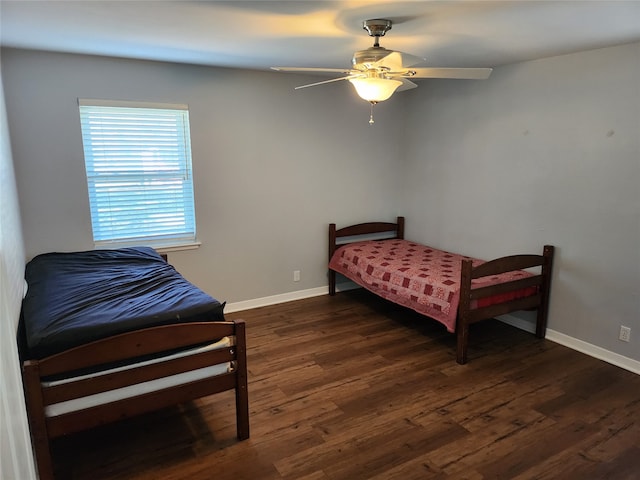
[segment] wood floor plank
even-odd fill
[[[53,452],[57,480],[232,480],[384,480],[441,479],[472,480],[501,479],[632,479],[640,470],[640,377],[494,320],[471,326],[468,365],[455,364],[455,337],[436,322],[382,300],[361,289],[229,314],[229,318],[244,318],[247,323],[251,438],[240,443],[236,438],[233,392],[227,392],[55,440]]]

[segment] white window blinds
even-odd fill
[[[195,242],[195,221],[191,157],[189,118],[186,106],[151,108],[131,104],[80,100],[79,105],[94,241],[97,246],[142,244],[152,246],[171,246]]]

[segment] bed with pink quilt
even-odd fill
[[[464,364],[467,360],[469,326],[474,323],[518,310],[537,310],[536,337],[545,337],[554,247],[546,244],[541,255],[531,254],[513,255],[487,261],[437,249],[404,239],[404,217],[398,217],[396,223],[384,222],[363,223],[336,229],[336,224],[329,224],[329,294],[335,295],[337,273],[385,299],[408,308],[442,323],[448,331],[457,334],[457,363]],[[372,235],[383,235],[383,239],[371,239]]]

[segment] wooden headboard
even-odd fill
[[[393,232],[395,236],[386,238],[393,238],[404,239],[404,228],[405,218],[398,215],[396,223],[386,222],[371,222],[348,226],[340,229],[336,229],[336,224],[333,223],[329,225],[329,261],[340,244],[337,240],[344,237],[355,237],[361,235],[366,235],[379,234]]]
[[[336,223],[329,224],[328,261],[330,261],[338,247],[346,243],[350,243],[349,241],[341,242],[337,242],[340,238],[364,236],[369,236],[377,234],[387,234],[392,233],[392,236],[385,236],[386,239],[393,238],[404,239],[404,232],[405,218],[398,215],[396,223],[388,222],[371,222],[358,224],[345,227],[340,229],[336,229]],[[334,296],[336,287],[336,272],[329,269],[329,294]],[[360,241],[357,237],[351,241]]]

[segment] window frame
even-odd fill
[[[91,99],[78,99],[82,141],[94,246],[98,248],[110,248],[143,245],[166,251],[196,248],[201,244],[197,238],[190,125],[188,105]],[[109,112],[119,118],[114,124],[125,123],[122,116],[129,115],[137,117],[106,140]],[[156,137],[160,116],[171,116],[173,112],[179,112]],[[154,140],[128,140],[139,135],[131,135],[131,131],[153,132]],[[90,110],[94,116],[105,115],[91,127]],[[136,225],[147,226],[136,234]],[[142,123],[141,117],[151,119],[151,123]],[[172,231],[172,225],[184,227]],[[163,207],[163,200],[169,208]]]

